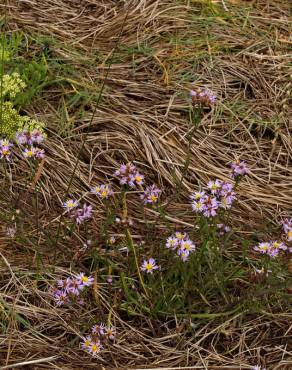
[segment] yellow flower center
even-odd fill
[[[287,234],[288,238],[292,237],[292,230],[289,230]]]
[[[185,250],[190,250],[191,247],[189,243],[184,243],[183,245]]]
[[[153,266],[151,263],[147,263],[145,267],[147,271],[148,270],[150,270],[154,267]]]
[[[102,197],[106,197],[108,193],[107,189],[106,191],[105,189],[101,194]]]
[[[83,276],[82,279],[83,282],[88,282],[89,280],[89,278],[85,276]]]
[[[68,203],[67,201],[67,206],[68,208],[72,208],[74,206],[74,202],[73,201],[69,201]]]
[[[135,179],[137,182],[141,182],[142,181],[142,177],[140,176],[136,176]]]
[[[97,345],[95,344],[93,344],[91,348],[93,352],[96,352],[98,349]]]
[[[33,156],[33,152],[30,150],[28,151],[27,152],[27,157],[32,157]]]
[[[88,347],[90,344],[90,343],[89,339],[86,339],[84,343],[84,345]]]
[[[157,199],[157,196],[153,195],[152,194],[151,199],[154,203]]]

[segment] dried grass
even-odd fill
[[[57,203],[65,194],[79,148],[89,125],[89,130],[70,193],[77,194],[88,191],[92,183],[109,177],[121,162],[132,160],[152,179],[158,181],[168,195],[175,185],[173,173],[181,177],[187,145],[188,123],[188,103],[182,93],[187,91],[193,78],[190,74],[195,63],[199,63],[194,75],[199,85],[208,86],[220,96],[219,103],[212,113],[207,114],[194,136],[190,166],[184,184],[184,201],[170,206],[168,214],[178,223],[192,223],[191,219],[176,216],[189,209],[187,191],[206,182],[209,177],[228,179],[227,165],[236,158],[243,158],[251,165],[252,173],[239,189],[241,204],[233,214],[244,235],[249,234],[291,213],[292,180],[292,152],[289,98],[291,91],[291,55],[289,31],[289,1],[211,2],[215,8],[208,16],[201,11],[205,1],[143,0],[122,1],[56,0],[10,0],[0,6],[0,12],[6,14],[9,31],[53,35],[61,43],[53,49],[54,55],[64,60],[78,72],[78,79],[62,92],[49,87],[42,102],[32,106],[30,113],[47,122],[50,132],[47,147],[48,155],[42,171],[43,183],[43,202],[39,222],[44,232],[49,223],[52,231],[56,230],[58,213]],[[4,237],[0,242],[2,251],[1,294],[2,315],[8,320],[9,335],[1,335],[0,357],[3,361],[3,368],[98,369],[124,368],[171,369],[246,369],[263,358],[269,369],[288,369],[292,367],[291,352],[287,339],[290,333],[291,317],[285,307],[277,313],[258,316],[234,314],[224,320],[212,320],[188,337],[178,328],[170,329],[167,323],[151,322],[143,317],[129,322],[113,312],[114,318],[121,331],[114,348],[97,363],[81,351],[72,339],[81,332],[72,325],[65,309],[61,311],[48,303],[48,297],[38,285],[33,286],[29,267],[23,268],[23,251],[16,246],[8,251]],[[126,21],[117,51],[118,60],[112,64],[106,82],[102,100],[91,123],[92,111],[97,107],[94,99],[87,105],[84,117],[79,121],[73,116],[73,129],[66,141],[58,135],[59,98],[78,88],[98,89],[104,80],[113,51],[126,16]],[[63,268],[56,267],[51,275],[44,274],[40,280],[51,281],[60,274],[66,274],[69,266],[65,263]],[[133,216],[138,224],[144,222],[142,213],[136,200],[130,199]],[[123,53],[123,47],[136,48],[150,46],[151,52]],[[46,269],[50,271],[51,252],[48,247],[42,252]],[[101,289],[99,308],[87,314],[93,318],[107,303]],[[18,206],[22,212],[29,212],[29,195]],[[47,213],[55,209],[56,222],[47,221]],[[92,55],[98,51],[103,57],[95,63]],[[226,18],[222,17],[223,5],[227,8]],[[241,12],[247,17],[244,23],[240,20]],[[75,49],[83,55],[76,60]],[[103,214],[97,214],[96,224]],[[242,12],[249,5],[250,11]]]

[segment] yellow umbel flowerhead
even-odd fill
[[[3,75],[2,80],[2,98],[5,97],[13,98],[21,91],[26,87],[26,85],[17,72],[13,72],[11,75],[7,74]]]

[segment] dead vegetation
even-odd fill
[[[190,216],[181,216],[188,208],[188,191],[212,178],[227,179],[229,163],[238,158],[246,160],[252,169],[251,176],[243,182],[239,190],[241,202],[233,214],[240,235],[266,234],[281,217],[291,215],[292,152],[290,111],[291,93],[291,22],[288,0],[264,1],[132,0],[128,1],[102,0],[9,0],[0,6],[3,31],[8,32],[22,31],[26,37],[26,55],[37,55],[44,46],[48,49],[48,63],[58,60],[64,65],[65,77],[60,73],[56,78],[63,78],[65,83],[48,85],[26,110],[47,123],[49,137],[46,149],[48,154],[42,172],[43,183],[38,226],[27,221],[31,235],[40,227],[39,245],[43,244],[45,232],[56,233],[60,209],[59,205],[68,189],[68,183],[79,154],[79,160],[69,193],[78,194],[88,191],[95,182],[109,178],[121,162],[134,161],[148,177],[157,182],[169,196],[182,174],[187,149],[188,121],[188,90],[192,82],[209,87],[219,95],[219,102],[212,112],[207,112],[193,138],[190,164],[183,185],[184,192],[180,202],[171,203],[167,212],[176,225],[192,223]],[[275,296],[270,311],[255,314],[248,312],[234,312],[205,321],[194,320],[194,332],[184,331],[186,322],[174,317],[163,321],[137,316],[130,318],[119,312],[111,312],[120,334],[117,343],[96,362],[78,348],[78,338],[88,317],[99,318],[104,310],[109,310],[105,287],[101,284],[95,306],[89,312],[75,313],[80,319],[79,327],[71,319],[73,314],[52,306],[44,287],[59,275],[68,273],[71,259],[75,258],[79,248],[65,240],[61,242],[57,267],[52,264],[54,252],[51,246],[43,246],[40,253],[44,270],[35,281],[40,261],[32,245],[25,252],[21,246],[10,244],[3,235],[0,240],[1,261],[1,319],[7,328],[1,339],[0,357],[4,368],[53,369],[136,369],[140,368],[155,369],[243,369],[259,363],[265,364],[267,369],[291,369],[291,311]],[[20,175],[15,171],[13,194],[22,194],[16,206],[24,216],[31,213],[30,195],[24,197]],[[133,198],[130,203],[138,237],[145,218],[137,200]],[[32,41],[44,36],[48,37],[48,46]],[[73,96],[82,96],[81,103],[69,104]],[[95,225],[103,216],[102,211],[96,214]],[[152,218],[153,214],[147,210],[146,217]],[[100,102],[98,93],[103,88]],[[157,230],[164,227],[158,223]]]

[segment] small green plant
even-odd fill
[[[3,36],[2,41],[0,60],[0,82],[1,80],[0,89],[0,136],[9,139],[13,139],[18,132],[24,131],[31,132],[37,130],[43,132],[44,128],[44,124],[26,115],[21,115],[17,107],[21,101],[23,104],[27,96],[24,91],[27,85],[20,74],[15,71],[5,73],[6,65],[9,65],[10,58],[13,56],[14,48],[8,49],[11,44],[7,42]],[[21,42],[17,39],[12,45],[19,42]],[[34,81],[32,77],[28,80]],[[31,96],[31,91],[28,96]]]

